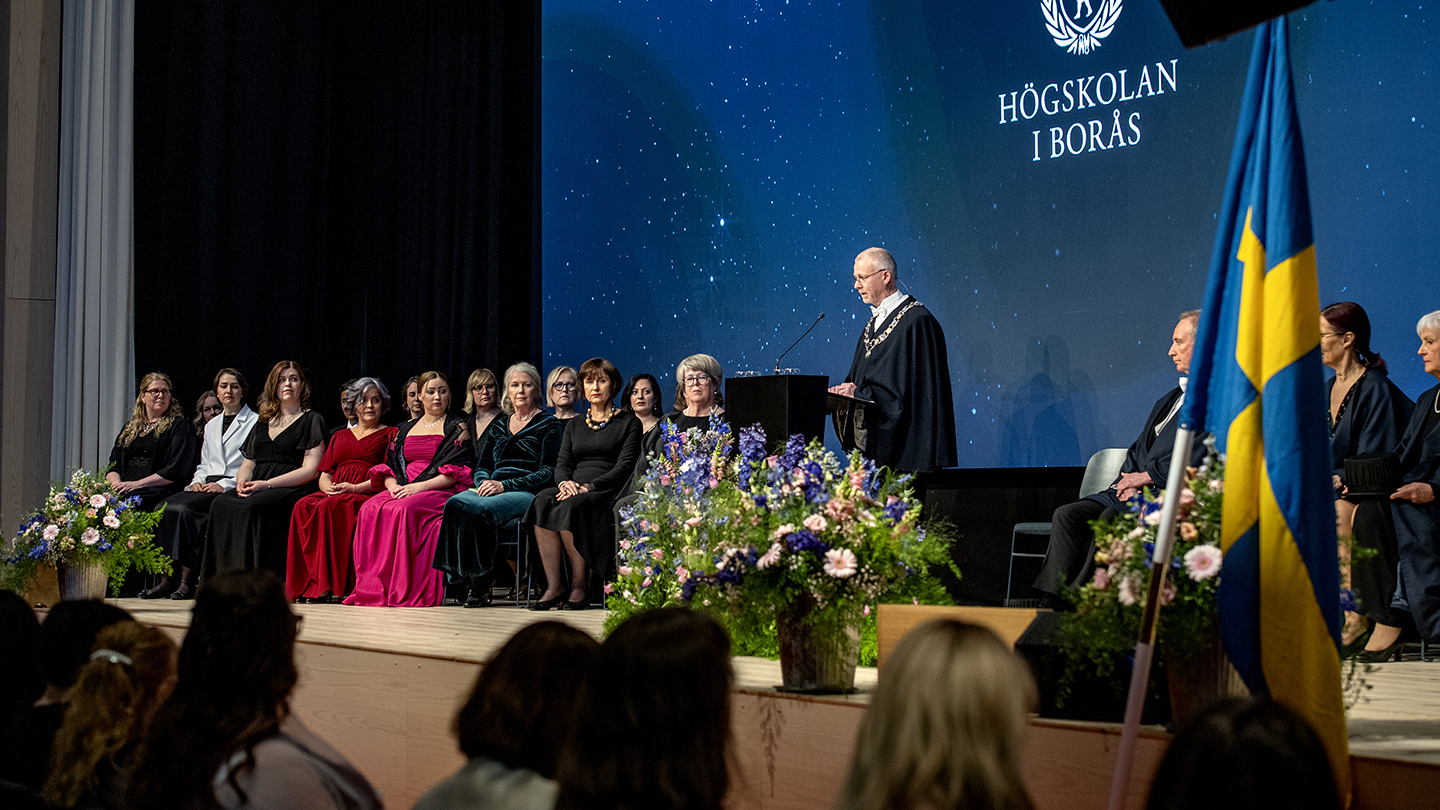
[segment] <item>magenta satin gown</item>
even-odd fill
[[[444,595],[443,573],[432,567],[445,503],[453,495],[465,489],[472,479],[470,467],[445,465],[438,472],[456,479],[455,485],[396,499],[387,490],[367,500],[360,510],[354,537],[353,554],[355,573],[355,589],[344,601],[346,605],[423,607],[441,605]],[[408,476],[413,480],[430,465],[443,437],[439,435],[406,436],[404,449]],[[371,473],[381,478],[390,473],[385,465],[377,465]]]

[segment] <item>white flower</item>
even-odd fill
[[[1117,599],[1122,605],[1131,606],[1137,603],[1138,599],[1137,591],[1139,584],[1138,580],[1133,576],[1128,576],[1122,579],[1118,587]]]
[[[1141,526],[1137,526],[1127,534],[1127,538],[1132,540],[1137,539],[1145,534],[1145,528]]]
[[[848,549],[832,549],[826,552],[826,562],[823,566],[824,573],[837,578],[847,578],[858,572],[857,560],[853,552]]]
[[[110,514],[105,516],[102,521],[106,527],[113,529],[120,527],[120,522],[119,518],[112,514]]]
[[[756,567],[760,569],[764,569],[778,562],[782,549],[781,544],[775,541],[766,553],[759,558],[756,563]]]
[[[43,538],[48,541],[53,540],[59,535],[60,529],[54,524],[48,524],[42,531]]]
[[[1159,509],[1146,513],[1143,518],[1144,523],[1149,526],[1157,526],[1161,520],[1161,512]]]
[[[1202,581],[1218,574],[1222,566],[1223,554],[1217,547],[1211,544],[1203,544],[1189,550],[1183,557],[1184,567],[1193,581]]]
[[[795,527],[791,524],[787,524],[782,525],[771,534],[772,540],[779,540],[795,532]]]
[[[100,538],[100,532],[92,527],[85,530],[82,534],[80,539],[82,543],[88,546],[92,546],[98,543]]]
[[[106,503],[106,499],[103,495],[95,494],[90,497],[89,502],[90,506],[97,509],[103,507]]]

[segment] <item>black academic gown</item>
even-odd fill
[[[1050,540],[1035,587],[1042,592],[1058,595],[1066,588],[1078,588],[1087,581],[1094,570],[1094,534],[1088,523],[1124,509],[1113,486],[1120,480],[1119,475],[1107,489],[1057,509],[1052,518]],[[1180,414],[1170,415],[1183,390],[1176,386],[1156,402],[1139,435],[1128,449],[1120,474],[1143,472],[1149,473],[1151,480],[1150,489],[1155,492],[1166,487]],[[1197,466],[1203,461],[1206,451],[1204,440],[1207,434],[1198,434],[1193,438],[1188,466]],[[1157,434],[1156,427],[1169,417]]]
[[[1363,374],[1354,384],[1337,422],[1332,426],[1331,441],[1332,474],[1344,478],[1344,459],[1362,454],[1391,452],[1398,446],[1403,428],[1407,424],[1414,407],[1413,403],[1383,372],[1372,369]],[[1325,386],[1327,408],[1336,380],[1332,376]]]
[[[856,384],[855,398],[877,403],[865,408],[865,454],[881,465],[905,472],[928,472],[956,465],[956,437],[953,402],[945,339],[940,324],[926,308],[913,298],[906,298],[882,324],[868,323],[858,342],[851,367],[845,381]]]
[[[1440,641],[1440,501],[1418,504],[1398,500],[1391,501],[1398,551],[1398,587],[1394,607],[1409,610],[1420,633],[1431,641]],[[1417,398],[1414,411],[1398,448],[1403,483],[1427,483],[1436,495],[1440,495],[1440,414],[1435,413],[1440,385],[1430,389]]]

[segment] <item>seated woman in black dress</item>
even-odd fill
[[[1373,498],[1347,497],[1343,492],[1345,459],[1365,454],[1389,453],[1396,447],[1414,404],[1388,377],[1385,361],[1369,348],[1371,326],[1365,310],[1355,302],[1339,302],[1322,309],[1320,323],[1322,363],[1336,372],[1327,383],[1333,483],[1336,491],[1337,534],[1343,538],[1357,536],[1362,546],[1380,552],[1349,563],[1349,555],[1342,552],[1342,568],[1346,568],[1361,611],[1347,614],[1343,643],[1352,644],[1374,623],[1368,649],[1383,650],[1398,638],[1404,618],[1389,607],[1395,586],[1396,563],[1393,542],[1375,542],[1375,532],[1366,530],[1389,506]],[[1354,527],[1357,514],[1361,517],[1358,530]],[[1380,532],[1393,538],[1393,529]]]
[[[1419,395],[1399,448],[1402,485],[1391,497],[1398,552],[1397,588],[1393,606],[1409,611],[1421,635],[1432,643],[1440,641],[1440,508],[1435,500],[1440,484],[1440,384]],[[1421,342],[1418,353],[1422,356],[1426,372],[1440,379],[1440,311],[1434,311],[1421,318],[1417,327]],[[1399,654],[1402,642],[1398,639],[1380,655]]]
[[[632,474],[640,446],[641,421],[632,414],[616,409],[613,401],[620,388],[620,374],[608,360],[593,358],[580,366],[580,378],[589,407],[585,417],[572,419],[565,426],[554,478],[558,485],[537,494],[524,521],[532,525],[547,579],[546,590],[530,609],[543,611],[559,605],[562,609],[582,610],[587,608],[588,573],[604,579],[614,562],[612,504]],[[571,573],[568,589],[561,575],[561,553],[569,560]]]
[[[130,418],[117,437],[110,455],[111,470],[105,476],[120,497],[140,496],[140,509],[152,510],[167,497],[179,491],[195,467],[197,448],[194,434],[184,420],[181,406],[173,398],[170,378],[165,374],[153,371],[142,378]]]
[[[216,498],[210,510],[208,532],[202,562],[202,577],[229,570],[265,568],[283,575],[291,511],[298,500],[314,488],[328,433],[320,413],[307,409],[311,388],[298,362],[282,361],[273,366],[265,384],[266,398],[244,448],[244,460],[236,476],[236,488]]]
[[[490,605],[499,528],[525,515],[536,493],[553,484],[556,461],[560,452],[562,423],[540,408],[541,383],[537,369],[529,363],[516,363],[505,372],[505,392],[500,408],[507,416],[488,422],[473,473],[474,486],[446,500],[432,567],[447,573],[451,581],[467,580],[468,592],[463,604],[468,608]]]
[[[551,369],[546,379],[546,404],[551,407],[556,418],[566,421],[577,416],[576,404],[578,387],[575,371],[572,367],[562,365]]]
[[[694,354],[682,360],[677,368],[677,387],[675,397],[676,411],[666,415],[665,419],[674,423],[681,432],[694,428],[704,431],[709,429],[710,416],[723,414],[723,396],[720,389],[720,382],[723,376],[720,365],[714,357],[704,354]]]

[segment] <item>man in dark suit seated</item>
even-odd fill
[[[1135,442],[1130,446],[1119,476],[1108,489],[1061,507],[1054,512],[1048,548],[1034,587],[1042,593],[1041,607],[1060,609],[1067,605],[1061,594],[1066,590],[1079,588],[1091,578],[1095,567],[1095,543],[1090,521],[1111,517],[1124,508],[1124,502],[1147,487],[1156,490],[1165,489],[1184,392],[1200,311],[1183,312],[1173,333],[1169,354],[1181,376],[1180,385],[1168,392],[1157,401]],[[1192,446],[1190,465],[1198,465],[1203,459],[1205,450],[1201,435],[1197,436]]]

